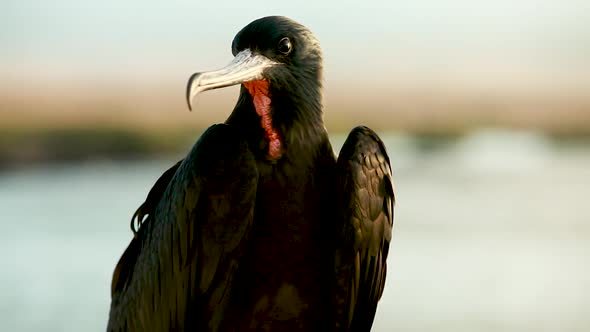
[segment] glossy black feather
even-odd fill
[[[221,322],[226,307],[225,302],[232,286],[235,269],[243,251],[242,247],[252,224],[258,176],[255,160],[246,143],[229,125],[216,125],[206,131],[186,158],[181,163],[162,194],[150,220],[141,227],[130,252],[123,255],[122,263],[129,262],[134,265],[122,268],[132,272],[130,280],[122,287],[116,287],[112,299],[108,331],[165,331],[192,327],[213,331]]]
[[[279,159],[268,157],[268,141],[248,90],[242,86],[236,106],[224,125],[212,126],[199,140],[187,157],[160,177],[131,220],[141,226],[115,269],[108,331],[213,331],[217,332],[248,331],[369,331],[385,281],[387,256],[391,235],[394,196],[389,161],[382,142],[369,128],[359,127],[352,131],[336,161],[323,121],[321,48],[307,28],[285,17],[272,16],[253,21],[238,33],[232,45],[234,55],[246,48],[281,63],[263,72],[269,84],[272,124],[281,140],[282,153]],[[293,50],[287,55],[275,48],[285,36],[291,41]]]
[[[387,267],[386,262],[392,235],[394,196],[390,163],[383,143],[373,131],[365,127],[357,127],[351,132],[341,150],[337,163],[338,185],[338,210],[343,223],[338,234],[335,266],[336,272],[336,290],[335,299],[336,321],[339,331],[370,331],[374,318],[378,302],[383,292]]]
[[[137,236],[137,230],[142,224],[145,218],[154,213],[155,209],[167,187],[183,160],[181,160],[162,174],[150,190],[146,199],[134,213],[131,220],[131,228],[136,238]]]

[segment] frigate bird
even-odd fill
[[[134,235],[113,273],[108,331],[370,331],[384,286],[389,245],[392,237],[394,197],[391,167],[383,142],[372,130],[362,126],[352,129],[336,160],[323,119],[322,90],[322,55],[318,41],[306,27],[286,17],[273,16],[259,19],[247,25],[235,37],[232,44],[233,61],[221,70],[198,73],[190,77],[187,89],[189,108],[195,96],[202,91],[240,84],[241,88],[237,104],[225,122],[211,126],[200,137],[188,155],[160,177],[132,218],[131,225]]]

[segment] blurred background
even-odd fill
[[[289,16],[312,28],[324,48],[326,124],[337,152],[350,128],[361,123],[376,129],[386,142],[394,171],[398,201],[387,283],[373,331],[590,331],[590,203],[590,17],[590,3],[586,0],[451,0],[282,2],[261,1],[145,1],[3,0],[0,4],[0,220],[0,331],[103,331],[107,324],[112,270],[132,236],[128,221],[160,174],[183,156],[205,128],[228,117],[237,96],[237,87],[201,94],[193,112],[188,112],[184,99],[186,80],[195,71],[220,68],[231,60],[230,44],[236,32],[255,18],[276,14]]]

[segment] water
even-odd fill
[[[400,135],[384,135],[394,167],[397,198],[395,226],[386,288],[373,331],[590,331],[590,268],[588,262],[590,252],[590,146],[557,145],[534,133],[483,131],[451,144],[428,149],[411,137]],[[129,218],[159,175],[176,160],[171,159],[145,162],[103,162],[0,173],[0,289],[0,331],[104,331],[107,320],[112,269],[132,235],[128,227]],[[333,141],[340,142],[344,137],[336,136]]]

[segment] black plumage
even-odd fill
[[[390,163],[383,143],[375,133],[366,127],[357,127],[350,133],[336,161],[323,121],[321,93],[322,66],[320,45],[307,28],[287,18],[274,16],[254,21],[239,32],[231,45],[235,60],[222,70],[192,75],[187,91],[188,103],[198,92],[242,83],[238,103],[225,123],[212,126],[202,135],[188,155],[160,177],[131,220],[134,237],[115,268],[108,331],[369,331],[384,287],[387,258],[393,223],[394,194]]]

